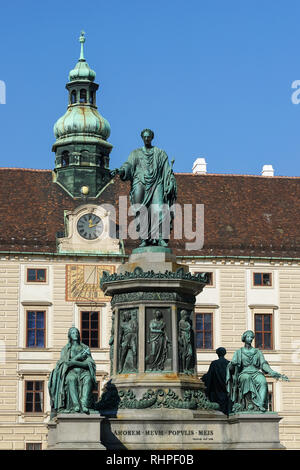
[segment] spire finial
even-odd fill
[[[81,44],[81,46],[80,59],[78,60],[83,60],[83,61],[85,60],[84,55],[84,51],[83,47],[85,40],[85,33],[82,29],[79,40]]]

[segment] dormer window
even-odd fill
[[[81,89],[80,92],[80,103],[86,103],[87,101],[87,91],[85,89]]]
[[[76,92],[74,89],[71,93],[71,104],[75,104],[76,102]]]

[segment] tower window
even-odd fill
[[[74,89],[71,93],[71,104],[75,104],[76,102],[76,92]]]
[[[85,89],[81,89],[80,92],[80,103],[85,103],[87,100],[87,91]]]
[[[69,152],[67,151],[63,151],[62,153],[61,162],[62,166],[68,166],[69,164]]]
[[[93,104],[94,102],[94,95],[93,91],[90,91],[89,100],[90,104]]]

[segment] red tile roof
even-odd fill
[[[187,251],[184,245],[190,240],[171,240],[170,245],[177,255],[222,256],[300,257],[300,177],[266,177],[250,175],[217,175],[213,174],[197,175],[179,172],[176,176],[178,187],[178,204],[193,204],[195,214],[195,204],[204,204],[204,245],[201,250]],[[43,170],[12,168],[0,168],[0,251],[35,252],[56,252],[56,232],[64,230],[64,210],[71,210],[84,201],[74,200],[57,184],[52,182],[52,170]],[[130,184],[122,182],[116,176],[114,184],[109,184],[97,201],[99,204],[108,203],[118,207],[118,195],[129,195]],[[125,243],[127,253],[138,244],[130,240]]]

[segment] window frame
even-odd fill
[[[273,273],[268,271],[269,272],[260,271],[262,272],[254,271],[252,273],[252,287],[255,288],[270,288],[274,287],[273,284]],[[256,274],[260,274],[262,277],[262,282],[263,280],[263,275],[268,274],[270,277],[270,285],[260,284],[255,284],[255,276]]]
[[[26,442],[25,445],[25,450],[31,451],[42,450],[42,442]],[[31,448],[30,450],[29,446],[33,446],[32,450]],[[36,448],[35,448],[36,446],[40,446]]]
[[[78,102],[77,100],[78,96],[77,98],[77,92],[76,90],[72,90],[70,94],[70,104],[72,105],[77,103]]]
[[[27,309],[26,307],[25,314],[25,347],[28,351],[28,349],[32,349],[37,350],[35,349],[40,349],[44,350],[47,346],[46,341],[47,343],[47,310],[43,309]],[[28,343],[28,329],[29,331],[28,324],[28,313],[31,312],[35,312],[35,313],[39,312],[43,312],[44,316],[44,329],[43,327],[44,333],[44,346],[36,346],[38,345],[33,346],[29,346]],[[36,342],[36,337],[37,337],[36,333],[38,329],[41,329],[35,326],[34,331],[35,329],[35,344]],[[32,330],[32,328],[29,329]]]
[[[97,330],[98,335],[97,342],[97,346],[91,346],[91,335],[91,331],[96,331],[95,329],[93,330],[91,328],[91,315],[89,315],[89,330],[88,328],[89,334],[89,344],[86,345],[91,349],[99,349],[100,347],[101,328],[100,327],[100,310],[80,310],[80,333],[82,343],[83,341],[83,330],[87,331],[87,328],[83,329],[82,325],[83,317],[83,313],[89,313],[89,314],[93,313],[97,313],[98,315],[98,332]]]
[[[32,267],[26,267],[26,284],[47,284],[48,282],[48,268]],[[36,280],[38,279],[32,280],[28,279],[29,270],[35,270],[36,272],[40,270],[41,270],[45,271],[45,280]]]
[[[25,379],[24,382],[24,414],[27,415],[43,415],[45,412],[45,381],[43,380],[29,379]],[[27,405],[26,394],[32,392],[33,394],[33,409],[34,407],[35,409],[36,402],[35,397],[36,393],[39,393],[40,391],[35,389],[35,384],[38,382],[42,384],[42,391],[41,389],[42,395],[42,402],[41,411],[37,411],[34,409],[31,411],[27,411],[26,409]],[[32,391],[27,389],[27,386],[28,382],[32,382],[34,385],[34,387]]]
[[[195,311],[195,335],[196,351],[210,351],[214,349],[214,313],[215,312]],[[210,329],[211,337],[211,347],[207,348],[201,348],[197,346],[197,333],[201,331],[196,329],[197,321],[197,315],[210,315],[211,321],[211,331]],[[203,328],[203,332],[204,336],[202,338],[202,342],[204,343],[203,339],[205,338],[205,331]],[[204,322],[203,325],[204,327]]]
[[[255,343],[255,347],[263,351],[273,351],[274,349],[274,313],[258,312],[254,312],[254,323]],[[263,329],[261,331],[257,331],[256,328],[256,316],[259,316],[258,315],[262,316],[266,316],[270,317],[270,331],[265,331],[264,329],[264,319],[262,322],[262,327]],[[270,344],[271,344],[270,348],[265,348],[265,343],[264,336],[265,332],[270,334]],[[263,347],[258,347],[256,343],[256,337],[257,333],[262,333],[262,341]]]

